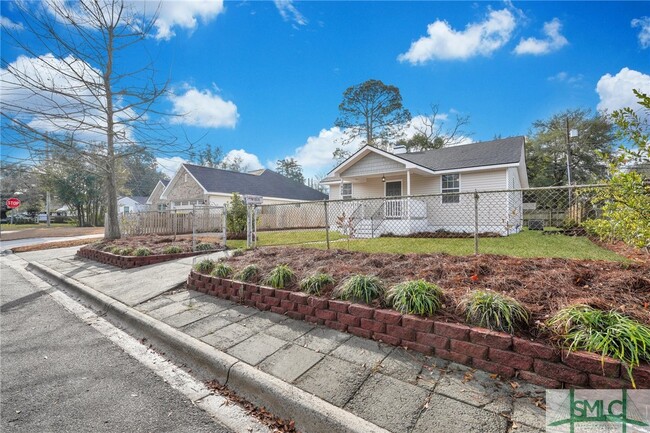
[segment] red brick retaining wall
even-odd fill
[[[378,340],[396,346],[401,346],[427,355],[431,355],[510,378],[517,377],[547,388],[585,387],[598,388],[632,388],[625,368],[616,360],[607,357],[602,364],[600,356],[585,352],[567,352],[536,342],[503,333],[456,323],[448,323],[400,313],[394,310],[378,309],[365,305],[313,296],[300,292],[295,292],[203,275],[192,270],[186,281],[190,289],[257,308],[318,324],[365,338]],[[637,388],[650,388],[650,365],[645,364],[635,369],[633,373]]]
[[[90,259],[98,262],[115,266],[126,269],[149,265],[176,259],[194,256],[209,253],[215,251],[208,251],[190,252],[169,254],[142,256],[126,256],[118,255],[90,248],[80,248],[76,254],[80,257]]]

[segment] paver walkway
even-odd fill
[[[193,258],[128,270],[124,270],[73,257],[76,248],[58,250],[59,254],[24,253],[19,255],[27,261],[37,261],[129,305],[153,318],[160,320],[245,362],[392,432],[527,433],[544,431],[545,411],[540,408],[544,398],[544,389],[524,382],[502,381],[487,373],[464,366],[347,334],[273,313],[261,311],[207,295],[184,289],[168,292],[187,278]]]

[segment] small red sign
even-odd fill
[[[18,198],[11,198],[6,201],[6,203],[7,207],[11,209],[17,208],[20,206],[21,202]]]

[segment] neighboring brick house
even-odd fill
[[[154,196],[161,185],[157,185],[148,202],[166,204],[168,209],[189,210],[196,204],[222,205],[230,201],[233,194],[262,196],[264,204],[272,204],[323,200],[327,200],[327,195],[307,186],[267,169],[263,169],[244,173],[183,163],[156,200]]]
[[[159,180],[154,189],[148,198],[146,202],[150,210],[157,211],[162,211],[168,209],[168,202],[161,199],[161,195],[164,190],[170,181],[168,180]]]

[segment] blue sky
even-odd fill
[[[325,174],[333,165],[331,153],[344,133],[333,126],[344,89],[369,79],[379,79],[400,89],[405,107],[415,116],[428,113],[430,104],[439,104],[441,116],[470,115],[469,140],[478,141],[498,136],[526,135],[533,121],[570,108],[610,109],[634,104],[632,87],[650,92],[650,9],[647,2],[304,2],[278,1],[234,2],[164,1],[154,36],[147,41],[146,50],[153,56],[158,76],[169,80],[172,95],[160,101],[158,108],[166,112],[189,113],[171,126],[178,138],[221,147],[226,153],[242,156],[251,170],[264,166],[274,168],[276,159],[295,156],[308,176]],[[22,25],[10,2],[0,2],[4,28],[13,27],[27,43],[33,36]],[[20,52],[11,47],[3,36],[2,47],[4,64],[14,62]],[[163,168],[171,171],[186,155],[160,155]]]

